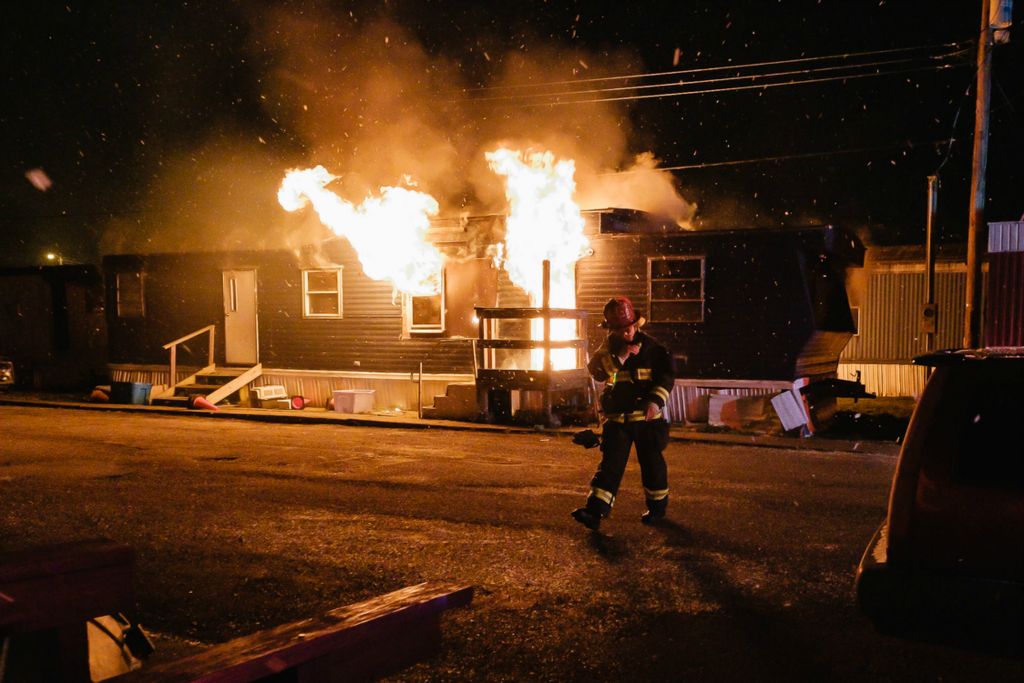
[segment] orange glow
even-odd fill
[[[381,187],[379,196],[368,196],[360,205],[354,205],[325,187],[336,178],[321,166],[307,169],[289,170],[278,192],[279,203],[288,211],[296,211],[311,202],[323,224],[336,234],[347,239],[356,251],[366,275],[374,280],[391,282],[395,289],[414,296],[432,296],[440,291],[440,278],[443,258],[440,252],[425,239],[431,217],[437,214],[439,208],[436,200],[428,194],[402,187]]]
[[[500,255],[512,282],[528,292],[533,306],[541,306],[543,290],[543,260],[550,260],[550,307],[555,308],[575,308],[575,263],[587,250],[589,243],[583,233],[584,220],[573,198],[575,190],[575,164],[573,160],[556,160],[552,152],[529,152],[500,148],[485,154],[491,169],[506,178],[506,194],[509,204],[505,243]],[[571,320],[551,320],[551,338],[557,341],[576,337],[576,322]],[[552,351],[552,366],[557,370],[576,366],[576,352],[572,349]],[[535,319],[531,324],[531,338],[543,339],[543,322]],[[539,350],[532,353],[531,368],[541,369],[543,354]]]

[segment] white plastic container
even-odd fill
[[[351,390],[334,390],[333,393],[335,411],[341,413],[363,413],[371,411],[374,405],[374,400],[375,390],[363,389],[353,389]]]

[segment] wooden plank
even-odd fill
[[[576,349],[585,348],[587,344],[586,340],[581,339],[561,340],[552,340],[546,343],[542,340],[512,339],[482,339],[475,341],[480,348],[503,349],[540,349],[547,346],[553,349],[576,348]]]
[[[120,683],[146,682],[165,683],[191,681],[210,683],[235,683],[258,680],[295,668],[299,680],[334,680],[349,676],[349,665],[360,672],[359,676],[380,676],[396,663],[388,658],[403,641],[407,647],[398,649],[421,656],[423,652],[434,652],[439,642],[438,615],[448,608],[468,605],[472,600],[473,587],[424,582],[352,605],[332,610],[319,617],[296,621],[229,641],[187,658],[133,672],[110,680]],[[332,673],[325,679],[326,670]]]
[[[104,538],[49,546],[0,555],[0,628],[9,633],[26,633],[81,622],[91,617],[132,610],[134,606],[133,579],[134,554],[131,548]]]
[[[210,403],[215,404],[233,394],[259,377],[262,373],[262,364],[259,363],[241,372],[235,379],[228,382],[208,395],[207,399]]]
[[[0,553],[0,584],[46,575],[77,572],[93,568],[132,561],[133,555],[131,548],[107,539],[90,539]]]
[[[589,385],[590,378],[586,369],[580,368],[547,372],[539,370],[483,369],[478,370],[477,384],[491,389],[544,390],[564,390],[583,387]]]
[[[532,307],[514,308],[510,307],[494,308],[475,307],[476,315],[481,318],[504,319],[527,319],[538,318],[567,319],[586,319],[590,313],[580,309],[565,309]]]

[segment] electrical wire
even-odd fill
[[[716,71],[754,68],[820,61],[866,57],[888,54],[895,54],[918,50],[933,50],[939,48],[953,48],[957,51],[962,51],[964,43],[946,43],[945,44],[927,45],[850,53],[839,53],[830,55],[758,62],[743,64],[733,64],[699,68],[622,75],[569,80],[551,81],[542,83],[512,84],[459,89],[451,92],[467,93],[493,90],[535,88],[563,85],[610,81],[704,73]]]
[[[964,104],[971,92],[971,85],[973,82],[973,74],[972,80],[968,85],[958,105],[954,115],[951,127],[950,136],[947,145],[946,152],[942,160],[935,170],[933,175],[938,176],[943,168],[951,157],[954,143],[956,139],[956,127]]]
[[[674,87],[688,87],[746,80],[777,78],[788,76],[807,75],[822,73],[908,63],[916,60],[912,58],[881,60],[857,64],[849,64],[762,73],[746,74],[711,79],[645,84],[630,86],[619,86],[607,88],[579,89],[531,94],[498,96],[475,98],[471,101],[475,103],[532,98],[547,98],[590,94],[608,92],[634,91]],[[950,57],[960,57],[968,51],[959,51],[929,59],[946,59]],[[935,67],[943,65],[929,64],[928,67]]]
[[[950,65],[931,66],[863,74],[849,74],[811,79],[793,80],[786,82],[742,85],[736,86],[640,95],[583,99],[536,103],[508,104],[509,107],[520,108],[546,106],[558,106],[580,104],[672,98],[693,95],[703,95],[756,89],[765,90],[772,88],[869,78],[898,75],[928,71],[940,71],[963,65],[950,64]]]
[[[898,145],[889,145],[839,150],[832,150],[746,159],[673,166],[660,166],[649,169],[603,173],[598,175],[623,175],[653,171],[660,172],[695,170],[710,168],[779,161],[845,154],[852,154],[882,151],[907,147],[936,147],[946,144],[946,140],[935,140],[921,143],[902,143]]]

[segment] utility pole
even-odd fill
[[[964,348],[974,348],[979,344],[981,289],[981,258],[986,239],[987,230],[984,221],[985,191],[985,180],[988,151],[988,134],[991,76],[991,61],[993,38],[991,23],[991,0],[982,0],[982,15],[977,57],[976,104],[972,170],[971,195],[967,246],[966,299],[963,344]]]
[[[938,323],[938,311],[934,293],[935,271],[934,228],[935,217],[937,212],[939,180],[937,175],[929,175],[928,180],[928,198],[925,253],[926,267],[926,300],[923,310],[921,325],[922,330],[925,334],[926,341],[925,350],[930,352],[935,350],[935,340]]]

